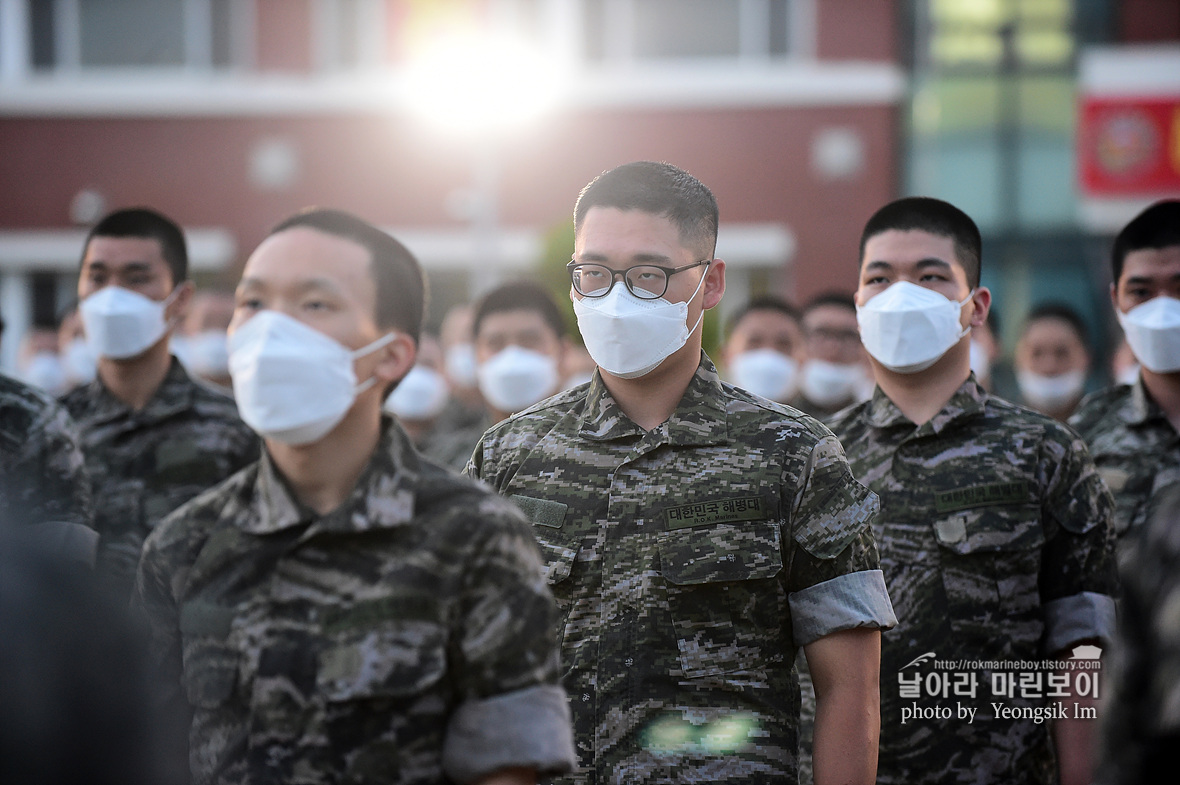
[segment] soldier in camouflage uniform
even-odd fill
[[[700,350],[699,315],[719,302],[724,289],[724,262],[713,259],[717,206],[705,185],[671,165],[641,162],[613,169],[586,186],[575,210],[576,243],[571,272],[580,331],[598,367],[591,381],[542,402],[489,429],[466,470],[514,500],[532,519],[561,616],[564,683],[570,693],[580,768],[566,783],[794,782],[799,693],[792,668],[797,647],[806,650],[821,698],[816,748],[817,782],[872,782],[876,756],[878,631],[895,623],[869,527],[877,500],[851,477],[840,446],[826,428],[805,415],[722,383],[712,363]],[[673,308],[672,337],[652,322],[603,322],[583,302],[613,297],[613,310]],[[604,335],[624,345],[620,357]]]
[[[1160,490],[1180,480],[1180,316],[1173,316],[1169,326],[1143,343],[1139,333],[1128,332],[1128,343],[1140,363],[1140,375],[1133,384],[1116,386],[1087,396],[1069,422],[1088,444],[1096,464],[1113,495],[1116,507],[1115,528],[1120,538],[1146,520]],[[1112,252],[1112,303],[1123,320],[1132,309],[1164,297],[1171,300],[1175,314],[1180,310],[1180,247],[1180,200],[1155,203],[1127,225],[1116,239]],[[1156,350],[1166,346],[1164,356],[1156,357]]]
[[[419,457],[399,425],[381,411],[383,398],[413,365],[423,308],[424,287],[417,263],[399,242],[350,214],[321,210],[296,215],[280,224],[247,261],[230,330],[230,367],[243,416],[265,439],[261,461],[174,512],[147,539],[137,589],[152,624],[156,655],[192,709],[190,760],[195,783],[532,783],[536,774],[566,771],[574,763],[566,698],[558,683],[555,609],[527,523],[513,505]]]
[[[182,231],[169,219],[145,208],[113,212],[94,226],[85,243],[78,286],[79,308],[91,345],[99,356],[97,379],[64,395],[62,401],[78,425],[94,491],[95,527],[99,533],[98,568],[117,590],[130,596],[144,538],[166,514],[258,458],[257,438],[239,418],[231,397],[191,378],[169,351],[171,328],[181,317],[194,288],[187,280],[187,254]]]
[[[1080,438],[1056,421],[988,395],[969,370],[969,328],[984,323],[991,294],[979,285],[979,233],[971,219],[946,202],[912,197],[885,206],[869,220],[862,236],[858,321],[879,384],[871,400],[836,415],[828,424],[847,448],[852,473],[880,496],[882,512],[874,527],[888,588],[901,623],[882,637],[882,726],[879,783],[1004,783],[1057,783],[1052,747],[1056,747],[1062,783],[1089,781],[1085,720],[1054,723],[1052,746],[1047,722],[986,716],[902,720],[902,707],[930,708],[948,703],[945,695],[902,696],[901,679],[922,671],[913,661],[929,651],[940,660],[1033,661],[1067,656],[1079,644],[1106,641],[1114,620],[1111,502]],[[980,692],[955,699],[988,715],[993,700],[1015,709],[1048,705],[1046,699],[993,697],[992,671],[966,666],[957,669],[978,679]],[[936,322],[942,313],[943,328],[925,332],[924,321]],[[918,341],[912,346],[889,342],[889,335]],[[895,319],[897,313],[921,313],[921,320]]]
[[[65,553],[93,564],[97,538],[94,532],[90,487],[76,427],[63,407],[42,392],[0,373],[0,526],[35,525],[48,537],[58,542]]]
[[[1138,785],[1145,782],[1166,781],[1174,774],[1176,746],[1180,739],[1180,617],[1174,610],[1180,606],[1180,483],[1159,492],[1157,505],[1144,524],[1124,538],[1130,569],[1123,571],[1119,624],[1109,660],[1106,698],[1102,708],[1102,755],[1096,782],[1102,785]]]

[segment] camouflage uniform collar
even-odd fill
[[[196,384],[187,373],[177,358],[172,356],[168,372],[144,407],[136,411],[112,394],[102,381],[101,376],[97,376],[85,389],[86,398],[93,402],[92,416],[87,418],[96,424],[123,418],[132,418],[145,423],[157,422],[190,408],[193,403]]]
[[[941,432],[949,425],[959,420],[973,416],[983,411],[989,395],[977,381],[973,371],[966,381],[961,385],[938,413],[919,428],[936,434]],[[916,428],[915,424],[905,416],[892,400],[877,386],[869,403],[867,411],[869,423],[876,428],[891,428],[901,426]]]
[[[670,418],[651,432],[651,437],[678,446],[708,446],[727,443],[726,406],[726,395],[715,366],[702,350],[701,360],[680,402]],[[631,437],[646,437],[647,433],[622,412],[601,379],[600,371],[596,369],[586,395],[586,403],[578,425],[580,435],[591,440],[602,441]]]
[[[371,459],[348,498],[339,508],[322,516],[299,502],[264,448],[262,453],[249,516],[243,519],[240,526],[251,534],[270,534],[299,525],[316,524],[316,531],[351,532],[393,527],[410,522],[413,516],[415,492],[420,478],[420,466],[407,435],[389,415],[383,415],[381,436]]]
[[[1138,376],[1133,384],[1129,385],[1130,393],[1117,411],[1117,416],[1129,426],[1141,426],[1157,419],[1166,420],[1163,410],[1150,395],[1143,383],[1142,377]]]

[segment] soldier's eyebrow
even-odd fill
[[[672,260],[669,256],[657,253],[639,253],[630,257],[629,266],[640,264],[649,264],[663,266],[669,266]],[[590,251],[583,253],[580,257],[574,260],[580,263],[592,262],[599,263],[604,263],[610,258],[607,254],[599,252]]]
[[[101,259],[87,260],[85,265],[92,270],[107,271],[112,268],[117,271],[134,273],[147,272],[152,269],[152,264],[147,261],[133,261],[122,264],[108,262]]]
[[[302,293],[319,291],[335,295],[344,295],[344,290],[334,279],[323,277],[316,277],[299,282],[296,289]]]
[[[924,269],[932,267],[935,267],[949,271],[953,269],[951,264],[943,259],[935,257],[928,257],[918,261],[915,266],[918,269]]]

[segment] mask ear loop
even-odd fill
[[[179,326],[180,318],[179,314],[175,315],[169,319],[164,319],[164,313],[170,304],[175,301],[184,283],[183,280],[180,284],[176,285],[166,298],[160,302],[161,310],[161,317],[165,325],[165,332],[176,329]]]
[[[973,288],[964,300],[958,303],[960,311],[964,307],[966,303],[972,299],[977,289]],[[956,342],[972,332],[972,326],[969,322],[968,325],[962,329]]]
[[[711,260],[707,260],[705,266],[705,272],[689,300],[685,301],[686,308],[689,303],[694,299],[701,288],[706,278],[711,265]],[[702,311],[697,321],[692,328],[687,331],[690,336],[697,328],[703,320],[705,310],[702,306]]]
[[[351,359],[355,361],[389,344],[399,333],[396,331],[391,331],[385,335],[371,342],[365,346],[350,353]],[[354,391],[354,395],[359,395],[375,385],[376,381],[375,376],[370,376],[369,378],[357,385]]]

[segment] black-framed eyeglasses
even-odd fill
[[[567,265],[575,292],[584,297],[592,298],[606,296],[613,287],[616,277],[621,276],[627,288],[632,294],[641,299],[658,299],[665,294],[670,276],[703,265],[709,264],[713,259],[706,259],[678,267],[670,267],[647,264],[635,265],[622,270],[618,270],[599,263],[581,263],[572,259]]]

